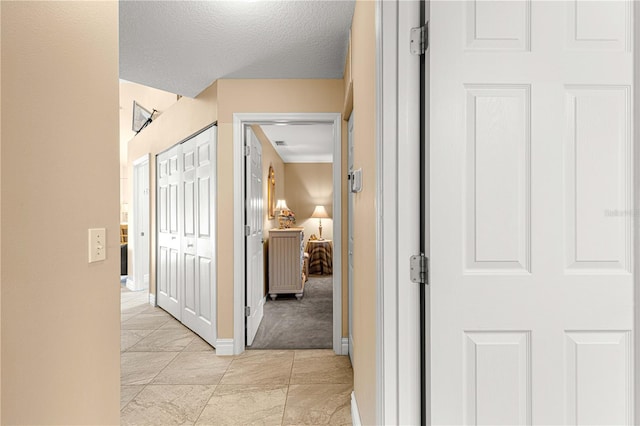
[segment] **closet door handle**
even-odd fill
[[[189,248],[191,248],[195,245],[191,244],[187,244],[188,249]]]

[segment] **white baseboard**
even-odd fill
[[[346,337],[342,337],[341,342],[341,355],[348,355],[349,353],[349,339]]]
[[[149,293],[149,304],[155,307],[156,305],[156,298],[155,294]]]
[[[355,426],[361,426],[361,421],[357,404],[354,391],[351,394],[351,407],[352,425]]]
[[[126,287],[131,291],[136,291],[134,280],[130,277],[127,277],[126,282]]]
[[[216,355],[234,355],[234,339],[217,339],[215,346],[216,351]]]

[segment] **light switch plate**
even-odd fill
[[[89,263],[104,261],[106,258],[106,228],[93,228],[88,230]]]

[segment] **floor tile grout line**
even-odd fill
[[[287,385],[287,388],[285,398],[285,402],[283,407],[282,414],[281,423],[280,421],[281,426],[284,425],[284,420],[287,406],[288,398],[290,387],[290,385]]]
[[[213,397],[219,385],[219,383],[216,385],[212,385],[214,386],[212,391],[211,394],[207,400],[208,401],[204,404],[197,417],[193,424],[196,425],[200,419],[200,418],[205,410],[209,404],[209,403]]]
[[[291,384],[291,380],[295,363],[296,359],[296,355],[297,351],[293,350],[293,354],[291,366],[289,374],[289,379],[287,385],[287,390],[285,398],[285,403],[283,409],[282,417],[281,421],[281,425],[284,425],[284,422],[286,411],[288,400],[289,393]]]
[[[149,385],[142,385],[142,388],[120,409],[121,416],[122,414],[122,413],[129,404]],[[122,388],[123,386],[121,383],[120,388],[120,389],[122,393]],[[125,386],[136,386],[134,385],[123,385]]]
[[[194,423],[194,425],[196,425],[200,419],[204,411],[213,397],[216,391],[221,384],[222,380],[229,369],[234,360],[233,358],[228,364],[225,369],[224,373],[221,376],[214,388],[212,393],[201,411],[198,416],[198,417]],[[216,352],[215,354],[216,358],[218,356]]]

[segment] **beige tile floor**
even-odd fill
[[[353,373],[348,357],[334,355],[331,350],[261,350],[247,351],[238,357],[217,356],[214,349],[164,311],[150,306],[146,292],[130,292],[125,289],[121,294],[121,425],[185,425],[254,425],[351,424],[350,399],[353,383]]]

